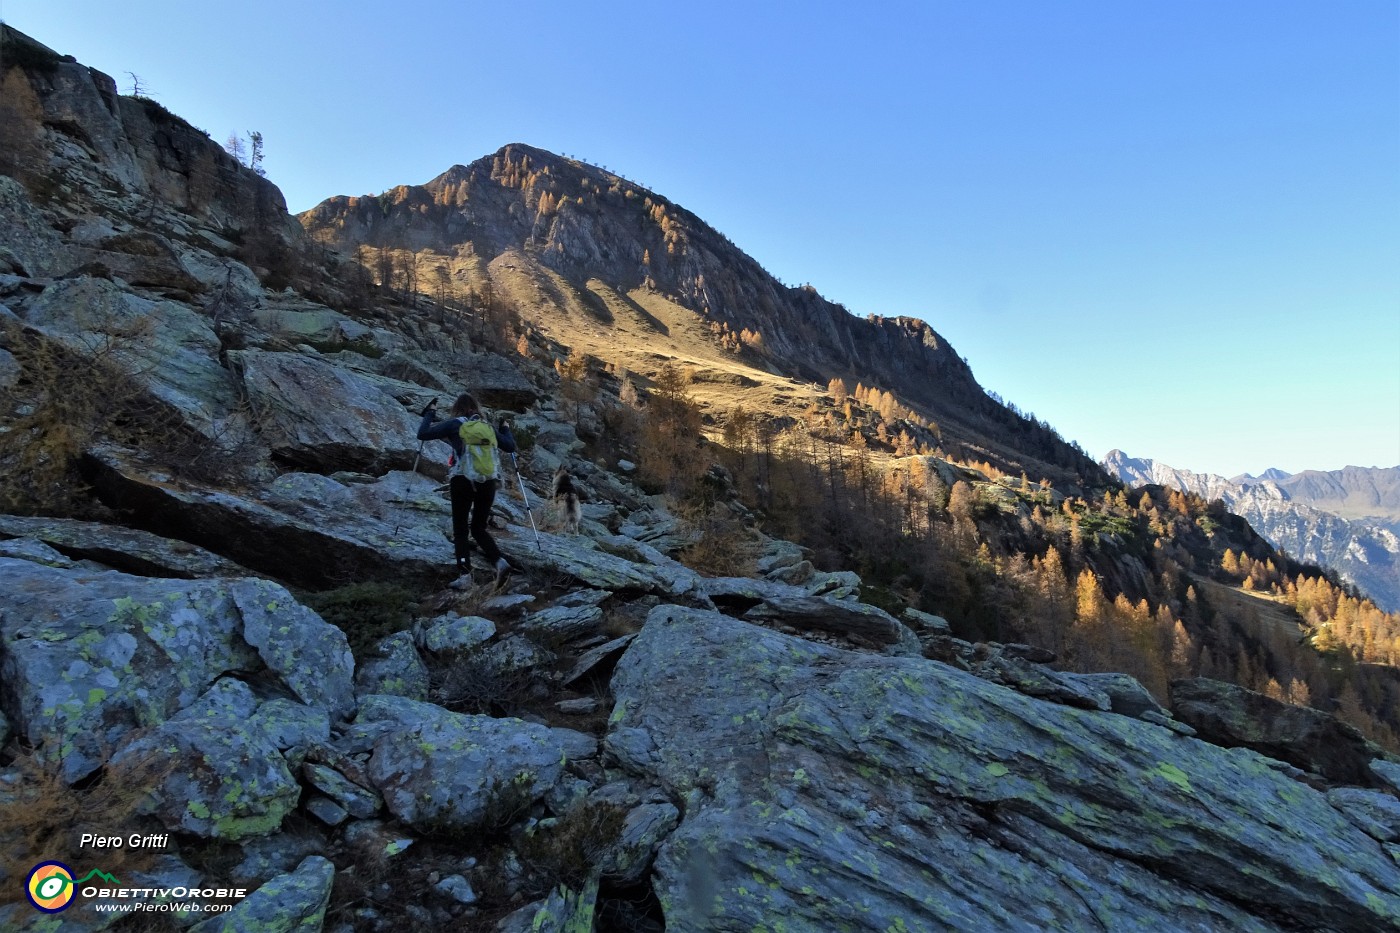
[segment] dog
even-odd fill
[[[552,485],[552,498],[562,506],[566,530],[574,534],[579,534],[582,515],[581,498],[567,469],[562,464],[554,474]]]

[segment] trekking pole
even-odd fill
[[[513,451],[511,457],[513,468],[516,473],[518,482],[531,524],[538,549],[542,551],[542,545],[535,522],[529,501],[518,466],[516,455]]]

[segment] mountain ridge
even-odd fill
[[[423,185],[399,185],[379,195],[332,198],[297,216],[312,238],[350,253],[390,249],[419,255],[427,249],[472,296],[509,292],[511,273],[535,265],[580,294],[597,280],[626,301],[666,300],[737,349],[732,353],[752,367],[823,386],[834,378],[887,391],[937,422],[949,445],[960,444],[1009,469],[1066,479],[1080,473],[1099,478],[1098,466],[1047,427],[997,403],[978,385],[967,364],[925,320],[910,317],[858,316],[807,286],[784,286],[718,231],[675,202],[610,172],[527,145],[510,144],[467,165],[456,164]],[[535,308],[517,301],[519,313],[543,327],[562,325],[555,308]],[[507,253],[518,254],[507,270],[490,264]],[[1036,460],[1028,461],[1015,448],[1033,448]],[[571,334],[561,328],[559,340],[569,347]]]
[[[1265,538],[1297,559],[1332,569],[1371,598],[1385,611],[1400,611],[1400,525],[1389,499],[1390,491],[1400,487],[1400,468],[1346,468],[1340,471],[1306,471],[1276,479],[1254,479],[1244,482],[1213,474],[1194,473],[1147,458],[1134,458],[1116,449],[1105,456],[1103,464],[1110,473],[1129,485],[1153,484],[1223,501],[1227,508],[1246,519]]]

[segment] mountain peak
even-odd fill
[[[324,202],[298,218],[314,236],[349,253],[361,246],[401,251],[441,269],[469,295],[509,301],[521,315],[563,346],[645,375],[665,360],[746,369],[744,379],[782,377],[817,395],[834,379],[880,391],[939,427],[922,440],[951,449],[981,450],[1008,469],[1040,475],[1097,475],[1097,467],[1042,425],[1032,424],[997,403],[978,386],[966,363],[926,321],[911,317],[858,316],[821,296],[812,286],[791,287],[779,281],[702,219],[650,190],[611,171],[523,143],[511,143],[471,163],[455,165],[425,185],[404,187],[372,203]],[[797,407],[779,416],[799,417],[811,401],[796,402],[789,386],[774,385],[770,396]],[[1025,447],[1014,431],[1031,433],[1039,462],[1021,457]]]

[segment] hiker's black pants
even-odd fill
[[[474,538],[486,559],[493,564],[503,556],[488,530],[488,522],[496,491],[497,481],[490,481],[475,484],[464,476],[454,475],[450,481],[454,546],[457,559],[469,559],[472,546],[470,538]]]

